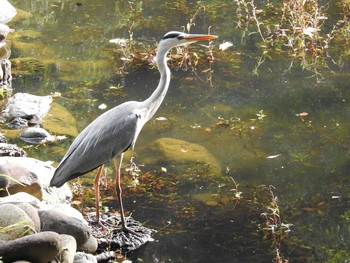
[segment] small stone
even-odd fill
[[[97,240],[94,236],[90,235],[89,239],[83,244],[79,246],[77,250],[80,251],[87,253],[93,253],[97,250],[98,246],[98,244]]]
[[[21,260],[25,260],[30,262],[41,263],[46,263],[54,259],[62,249],[62,247],[60,235],[54,232],[43,232],[34,234],[19,238],[18,239],[1,243],[0,248],[1,261],[6,262],[11,262]]]
[[[74,261],[74,256],[76,252],[77,244],[75,238],[69,235],[62,234],[64,235],[60,235],[62,243],[62,249],[59,254],[58,258],[60,263],[73,263]]]
[[[19,138],[23,141],[27,143],[34,144],[41,144],[49,142],[54,140],[52,135],[49,132],[42,128],[36,127],[30,127],[26,129],[22,131],[22,132],[19,136]]]
[[[77,252],[74,257],[74,263],[96,263],[98,262],[95,256],[91,255],[92,254],[87,254],[83,252]]]
[[[20,157],[24,157],[27,156],[27,153],[21,148],[14,144],[2,143],[0,143],[0,156]]]
[[[35,225],[29,216],[21,209],[15,205],[11,204],[2,204],[0,207],[0,229],[6,229],[6,231],[0,231],[0,241],[8,241],[12,240],[31,234],[35,233]]]
[[[10,122],[6,125],[12,129],[20,129],[27,128],[28,126],[28,120],[25,119],[20,117],[17,117],[15,118]]]

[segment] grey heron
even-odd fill
[[[108,162],[113,159],[116,173],[116,190],[120,212],[122,229],[127,232],[136,233],[128,228],[125,220],[122,199],[122,192],[120,184],[120,173],[124,152],[129,149],[133,149],[137,138],[142,128],[146,122],[150,120],[160,106],[167,92],[169,86],[171,73],[166,61],[166,57],[169,50],[174,47],[191,43],[201,40],[210,40],[218,37],[214,35],[194,34],[190,34],[174,31],[167,32],[159,43],[156,58],[157,65],[160,75],[160,79],[157,87],[148,99],[141,101],[129,101],[121,104],[103,113],[87,126],[75,139],[59,164],[50,182],[50,186],[60,187],[66,182],[93,170],[99,168],[94,182],[96,199],[96,216],[99,221],[98,193],[98,184],[104,165]],[[119,163],[117,160],[119,156]]]

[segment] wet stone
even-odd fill
[[[116,214],[109,212],[101,215],[101,221],[104,227],[104,229],[100,226],[96,224],[91,225],[93,232],[94,236],[98,237],[98,251],[102,252],[108,249],[115,250],[120,249],[124,252],[136,250],[148,242],[153,242],[152,234],[156,232],[155,230],[144,227],[141,223],[137,221],[130,217],[126,218],[127,222],[126,223],[129,228],[137,233],[137,235],[130,233],[125,233],[121,228],[120,216]]]
[[[41,144],[53,141],[52,137],[53,137],[49,132],[42,128],[32,127],[24,130],[19,136],[20,139],[25,142],[32,144]]]
[[[12,129],[20,129],[27,128],[28,126],[28,120],[20,117],[17,117],[15,118],[7,124],[8,127]]]
[[[27,156],[27,153],[21,148],[14,144],[2,143],[0,143],[0,156],[4,156],[19,157],[23,157]]]
[[[218,161],[204,146],[186,141],[172,138],[161,138],[152,142],[141,154],[144,161],[149,164],[157,163],[157,165],[163,165],[167,168],[176,170],[175,174],[181,174],[184,176],[190,176],[192,175],[186,172],[189,168],[195,167],[199,171],[203,171],[204,174],[213,178],[221,176],[221,169],[220,164]]]

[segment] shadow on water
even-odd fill
[[[173,76],[169,93],[155,117],[166,117],[165,121],[152,120],[144,127],[133,154],[138,165],[144,164],[139,179],[140,185],[135,188],[125,187],[125,208],[133,213],[134,218],[157,230],[156,241],[127,256],[137,262],[265,262],[278,261],[277,252],[284,256],[278,260],[287,259],[294,262],[344,262],[337,259],[349,259],[348,246],[350,242],[349,222],[350,218],[349,195],[349,72],[346,64],[341,72],[327,75],[323,82],[319,83],[306,72],[297,67],[286,73],[290,60],[282,56],[266,61],[259,67],[259,76],[251,75],[256,65],[253,49],[254,42],[239,53],[241,32],[228,22],[235,11],[223,1],[204,1],[207,15],[201,15],[190,31],[203,33],[212,25],[212,33],[220,35],[215,50],[217,60],[213,66],[212,84],[199,80],[200,70],[196,72],[172,69]],[[170,29],[182,29],[199,5],[188,6],[180,0],[172,4],[159,1],[125,2],[107,1],[89,1],[74,2],[68,1],[12,1],[15,6],[31,14],[12,23],[17,32],[11,37],[15,78],[13,83],[14,91],[41,94],[60,92],[63,96],[54,100],[64,106],[75,116],[79,131],[103,111],[97,108],[102,102],[109,108],[128,100],[141,100],[150,95],[158,81],[158,73],[145,64],[139,68],[127,68],[124,74],[114,74],[120,65],[113,52],[114,46],[107,42],[112,38],[129,38],[132,30],[134,39],[145,43],[149,51],[164,32]],[[192,164],[186,168],[177,169],[177,163],[158,161],[144,162],[149,159],[147,148],[153,141],[165,137],[179,139],[204,146],[218,161],[222,171],[214,176]],[[33,149],[32,154],[42,159],[60,160],[71,141]],[[35,73],[16,72],[16,62],[29,57]],[[217,46],[228,39],[236,45],[224,53]],[[105,205],[115,210],[115,202],[107,198]],[[200,53],[205,47],[197,45],[190,50]],[[112,190],[101,193],[105,198],[113,196]],[[92,185],[92,179],[85,179],[83,184]]]

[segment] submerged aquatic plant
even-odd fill
[[[258,224],[258,227],[262,234],[263,240],[267,240],[271,242],[271,246],[275,256],[272,261],[278,263],[287,263],[288,261],[283,255],[281,249],[281,245],[283,241],[287,236],[290,231],[291,224],[283,223],[281,217],[281,212],[279,204],[278,197],[274,194],[275,187],[271,185],[267,186],[265,185],[261,185],[256,188],[256,195],[254,199],[253,199],[255,204],[261,206],[263,211],[260,215],[261,219]]]
[[[342,66],[344,58],[349,58],[349,53],[346,48],[340,50],[336,47],[336,43],[343,42],[347,47],[348,45],[350,23],[348,18],[350,13],[349,1],[342,0],[337,3],[340,6],[342,17],[337,20],[333,26],[325,25],[328,18],[327,14],[328,6],[321,5],[318,0],[311,0],[307,1],[293,0],[274,3],[272,1],[262,2],[256,2],[253,0],[234,0],[237,7],[236,16],[237,16],[236,27],[243,29],[242,38],[242,42],[257,35],[257,46],[262,53],[258,55],[257,64],[252,74],[258,74],[259,67],[264,63],[266,58],[283,53],[287,53],[291,60],[288,72],[293,67],[296,61],[305,70],[310,71],[319,82],[324,78],[323,73],[324,69],[331,69],[332,65]],[[332,56],[337,55],[338,59],[333,59]],[[328,26],[331,30],[327,31]]]

